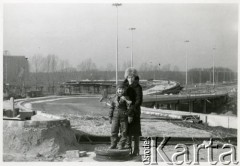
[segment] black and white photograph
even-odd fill
[[[213,165],[239,165],[238,128],[238,57],[239,1],[224,2],[218,1],[206,2],[174,1],[170,3],[163,1],[108,1],[89,1],[50,1],[2,2],[2,92],[3,119],[2,134],[2,161],[6,164],[13,162],[57,163],[76,162],[81,164],[96,163],[155,165],[196,165],[200,164]]]

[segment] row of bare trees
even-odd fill
[[[45,57],[41,55],[37,54],[36,54],[29,59],[30,70],[31,74],[30,75],[30,84],[32,84],[34,79],[34,83],[36,87],[36,88],[44,82],[44,83],[48,85],[48,87],[55,86],[56,81],[57,81],[56,77],[56,73],[62,73],[59,75],[63,78],[65,74],[63,74],[67,68],[68,71],[70,65],[69,64],[67,60],[63,60],[59,59],[56,55],[52,54],[50,54]],[[43,72],[45,76],[46,74],[46,78],[43,80],[42,81],[41,75],[43,75]]]
[[[46,72],[46,73],[58,71],[64,71],[73,70],[86,72],[91,71],[95,71],[99,70],[104,71],[115,71],[115,64],[109,63],[107,63],[105,67],[99,68],[97,68],[97,66],[94,61],[93,62],[91,58],[88,58],[80,62],[76,67],[72,67],[72,65],[70,65],[68,60],[63,60],[57,57],[56,55],[52,54],[47,55],[46,57],[39,54],[37,54],[30,58],[30,68],[31,72],[37,73],[40,72]],[[130,61],[124,61],[121,67],[120,66],[120,70],[124,70],[129,67],[131,66]]]
[[[30,75],[29,84],[33,84],[37,87],[42,84],[46,85],[50,87],[55,85],[57,83],[66,81],[70,80],[74,80],[89,79],[89,80],[100,79],[106,80],[110,79],[114,79],[115,65],[110,63],[106,63],[106,67],[100,68],[98,69],[96,64],[92,60],[91,58],[88,58],[82,61],[75,67],[74,67],[70,64],[68,60],[63,60],[59,58],[55,55],[54,54],[50,54],[46,56],[43,56],[39,54],[36,54],[30,58],[29,61],[30,71]],[[123,71],[124,70],[130,66],[130,62],[124,62],[122,66]],[[105,73],[101,75],[100,73]]]
[[[71,80],[115,80],[115,65],[109,63],[103,68],[98,68],[94,61],[90,58],[86,59],[82,61],[74,68],[67,60],[63,60],[59,58],[54,54],[50,54],[46,56],[39,55],[37,54],[30,58],[29,61],[30,69],[29,86],[35,85],[36,88],[40,86],[46,86],[51,89],[47,91],[54,91],[54,87],[58,84]],[[157,64],[153,65],[153,63],[142,63],[138,69],[141,79],[156,79],[173,80],[177,81],[181,83],[185,83],[185,72],[179,70],[178,66],[171,66],[171,64]],[[212,82],[212,69],[208,68],[202,69],[197,68],[189,70],[189,83],[204,83],[208,81]],[[231,70],[227,68],[219,68],[215,68],[216,79],[215,82],[230,81],[236,79],[236,74]],[[123,79],[125,69],[130,66],[130,62],[123,62],[119,72],[119,79]]]
[[[227,68],[219,67],[218,67],[213,70],[213,69],[214,68],[197,68],[191,69],[188,71],[189,75],[189,82],[194,84],[195,83],[200,83],[213,82],[213,78],[214,78],[214,82],[216,83],[220,83],[227,82],[235,81],[237,77],[237,73],[236,73],[231,70]],[[215,76],[213,77],[213,71]]]

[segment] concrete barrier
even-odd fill
[[[218,115],[207,115],[201,114],[199,115],[201,120],[206,123],[210,126],[221,126],[225,128],[230,128],[237,129],[238,127],[238,122],[237,117],[230,116]]]
[[[30,103],[26,103],[24,106],[25,108],[33,110],[32,109],[32,104]]]
[[[237,117],[233,116],[220,115],[216,115],[197,113],[192,113],[181,111],[167,110],[155,109],[151,108],[141,107],[142,113],[151,115],[167,117],[173,119],[183,119],[183,117],[188,115],[195,116],[199,116],[200,120],[201,120],[205,123],[206,123],[210,126],[220,126],[226,128],[230,128],[237,129],[238,125],[238,121]]]

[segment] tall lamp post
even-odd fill
[[[116,86],[118,83],[118,7],[122,5],[121,3],[113,3],[112,5],[116,7],[117,11],[117,27],[116,42]]]
[[[199,82],[201,86],[202,83],[202,68],[200,68],[200,77]]]
[[[159,73],[160,77],[159,75],[159,81],[161,78],[161,71],[160,70],[161,70],[160,66],[161,66],[160,62],[158,65],[159,67]]]
[[[133,31],[137,29],[133,27],[129,28],[130,32],[131,31],[132,36],[132,40],[131,43],[132,41],[131,46],[132,44],[131,49],[131,67],[133,67]]]
[[[7,85],[8,81],[8,65],[7,56],[5,56],[6,61],[5,62],[5,82]]]
[[[214,70],[215,66],[215,59],[214,55],[215,57],[215,52],[216,48],[213,48],[213,54],[212,58],[213,62],[213,87],[215,84],[215,68]]]
[[[188,40],[187,40],[183,42],[187,43],[186,44],[186,55],[185,53],[186,59],[186,80],[185,81],[187,87],[188,81],[188,51],[187,53],[188,49],[187,46],[190,41]]]

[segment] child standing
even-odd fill
[[[124,148],[126,142],[127,136],[128,120],[130,105],[132,102],[127,98],[129,97],[125,96],[124,97],[125,89],[123,85],[119,85],[117,89],[116,95],[113,100],[111,104],[111,108],[109,114],[109,118],[111,126],[111,146],[108,148],[113,149],[115,149],[117,146],[117,142],[119,130],[120,130],[121,137],[119,143],[118,149],[120,149],[120,150]]]

